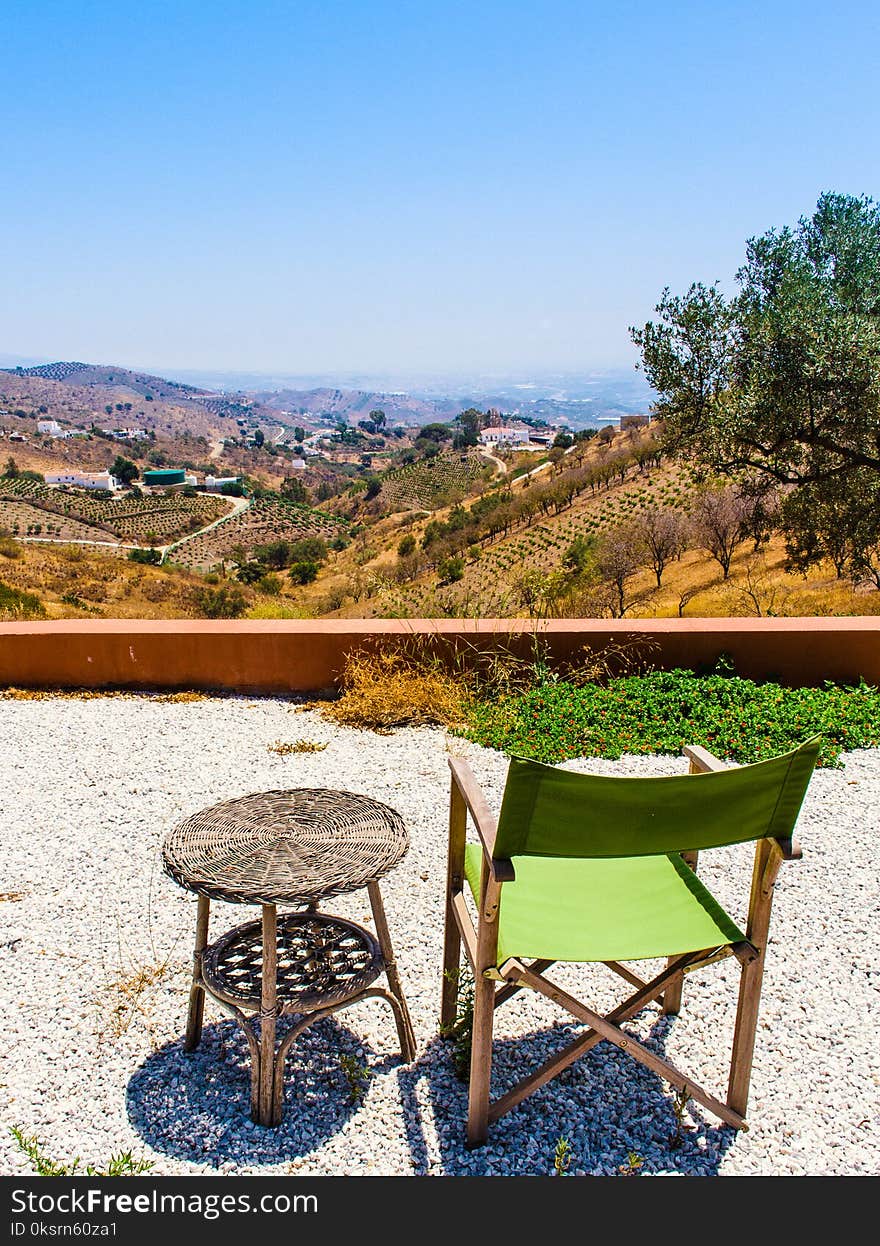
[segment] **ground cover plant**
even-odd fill
[[[737,676],[727,655],[720,656],[712,673],[650,670],[648,650],[613,646],[597,654],[587,654],[566,668],[555,669],[537,652],[529,660],[508,652],[460,654],[447,664],[438,653],[415,647],[396,653],[352,652],[344,665],[341,697],[325,706],[326,716],[346,725],[382,731],[405,725],[439,724],[482,745],[551,764],[577,757],[618,758],[625,754],[679,754],[685,745],[702,745],[723,759],[745,764],[788,751],[815,734],[822,736],[819,765],[836,765],[844,750],[880,746],[880,690],[865,683],[849,686],[827,682],[821,687],[789,688],[772,681],[755,681]]]
[[[773,682],[757,682],[726,673],[703,675],[680,669],[624,676],[601,683],[545,682],[505,698],[472,702],[464,734],[480,744],[552,764],[576,757],[618,758],[624,754],[679,753],[685,744],[700,744],[724,759],[746,764],[787,751],[814,734],[823,736],[819,764],[835,765],[842,751],[880,745],[880,691],[866,684],[850,687],[828,683],[818,688],[787,688]]]

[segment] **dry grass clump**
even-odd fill
[[[8,687],[0,690],[0,699],[6,700],[37,701],[56,699],[89,700],[117,694],[111,691],[82,689],[25,689],[13,687]]]
[[[105,1024],[105,1033],[115,1039],[125,1034],[137,1015],[146,1016],[147,998],[152,988],[162,983],[173,972],[169,957],[159,962],[142,966],[130,971],[121,973],[118,978],[108,983],[103,990],[109,1005],[109,1016]]]
[[[187,703],[201,701],[207,699],[207,693],[190,690],[164,694],[155,695],[150,698],[161,703]]]
[[[89,700],[107,698],[132,699],[139,695],[146,695],[152,700],[162,703],[187,703],[207,699],[209,694],[197,691],[186,691],[164,694],[143,694],[123,689],[106,688],[96,689],[25,689],[13,687],[0,689],[0,700],[36,701],[61,699],[74,700]]]
[[[286,742],[278,740],[267,746],[267,750],[280,756],[285,756],[291,754],[314,753],[327,749],[327,743],[299,739],[293,742]]]
[[[332,720],[343,725],[379,730],[402,726],[437,725],[452,727],[460,725],[465,719],[468,694],[464,678],[449,673],[431,654],[356,650],[346,656],[342,677],[343,694],[339,699],[324,706],[323,713]]]

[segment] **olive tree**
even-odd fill
[[[851,557],[856,563],[880,532],[880,206],[868,197],[823,193],[812,216],[801,218],[797,226],[773,229],[746,242],[746,261],[736,274],[740,292],[727,299],[716,285],[693,284],[683,296],[664,291],[656,309],[658,319],[630,331],[648,380],[660,394],[655,410],[663,419],[667,447],[686,453],[709,472],[738,478],[746,473],[755,486],[777,484],[786,487],[789,498],[806,488],[815,503],[833,499],[831,510],[862,545]],[[824,556],[822,540],[814,543],[817,558]],[[865,513],[873,513],[873,527],[864,523]],[[798,503],[787,501],[790,517]],[[852,498],[853,512],[842,505]]]

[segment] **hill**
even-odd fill
[[[460,401],[452,398],[421,399],[404,393],[375,392],[321,387],[307,390],[284,389],[273,391],[256,392],[253,396],[257,403],[280,411],[285,414],[301,416],[325,416],[341,418],[354,422],[368,416],[371,410],[380,409],[385,413],[389,424],[421,424],[452,419],[462,408]]]
[[[134,394],[170,399],[188,398],[204,392],[193,386],[152,375],[135,372],[119,366],[89,364],[81,362],[60,361],[47,364],[24,368],[4,369],[14,375],[63,382],[73,381],[77,386],[111,386],[127,389]]]

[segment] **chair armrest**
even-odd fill
[[[802,850],[799,840],[794,836],[782,839],[779,838],[771,840],[781,854],[782,860],[791,861],[802,859]]]
[[[474,774],[467,762],[460,759],[448,758],[453,780],[468,808],[482,846],[483,852],[494,880],[499,883],[515,880],[515,871],[511,860],[494,857],[494,847],[497,830],[496,821]]]
[[[692,773],[706,773],[716,771],[722,771],[728,768],[725,763],[701,746],[684,746],[682,750],[683,754],[690,762]]]

